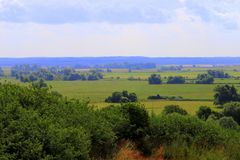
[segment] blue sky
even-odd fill
[[[49,56],[53,57],[60,56],[76,57],[97,56],[140,56],[163,57],[186,56],[190,57],[199,56],[240,56],[240,0],[136,0],[0,0],[0,57],[45,57]]]

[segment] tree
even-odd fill
[[[229,78],[230,77],[229,74],[225,73],[223,72],[225,71],[217,70],[208,70],[208,74],[215,78]]]
[[[239,96],[235,87],[234,86],[224,85],[222,86],[218,86],[214,89],[215,93],[214,98],[214,104],[218,105],[222,105],[229,102],[239,101]]]
[[[154,74],[152,74],[148,79],[149,84],[161,84],[162,82],[160,75]]]
[[[0,77],[3,77],[4,76],[4,72],[2,68],[0,66]]]
[[[47,88],[48,86],[44,81],[43,79],[38,80],[40,81],[34,82],[32,84],[33,89],[34,88],[39,88],[37,89],[43,88]]]
[[[198,118],[204,120],[205,122],[212,113],[213,113],[211,109],[212,108],[210,108],[206,106],[201,106],[197,112],[198,113],[196,113]]]
[[[214,79],[211,75],[207,74],[198,74],[197,78],[195,83],[198,84],[213,84],[214,80]]]
[[[110,95],[105,101],[105,102],[112,103],[124,103],[133,102],[137,102],[138,100],[137,95],[134,93],[128,93],[128,91],[124,91],[120,92],[113,92],[111,97]]]
[[[181,108],[177,105],[167,105],[169,106],[165,106],[163,112],[164,114],[168,114],[177,113],[183,115],[187,115],[188,114],[187,111]]]
[[[169,77],[168,78],[167,83],[170,84],[184,84],[185,82],[185,78],[181,76],[173,76],[175,77],[171,76]]]
[[[240,125],[240,103],[238,102],[234,102],[230,103],[226,103],[224,106],[223,113],[224,116],[228,117],[232,117],[234,120],[235,121]]]
[[[219,122],[220,126],[226,129],[232,129],[236,130],[238,127],[238,123],[235,121],[234,120],[232,117],[221,117],[223,118],[219,119]]]

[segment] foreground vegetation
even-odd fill
[[[33,83],[31,86],[21,86],[16,84],[4,83],[0,84],[0,116],[1,120],[0,131],[0,159],[106,159],[119,159],[121,151],[127,144],[131,144],[132,148],[140,153],[142,157],[149,157],[158,155],[159,158],[166,159],[223,159],[236,160],[240,159],[239,148],[240,150],[240,131],[239,127],[240,119],[240,105],[238,102],[232,103],[225,103],[223,107],[223,112],[218,113],[207,107],[201,107],[195,116],[191,115],[186,111],[178,106],[166,106],[161,114],[150,113],[139,103],[127,103],[119,105],[113,105],[97,110],[92,107],[87,102],[65,98],[57,92],[50,90],[43,81]]]

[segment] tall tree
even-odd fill
[[[215,93],[214,98],[214,104],[218,105],[222,105],[228,102],[240,101],[239,100],[239,96],[235,87],[234,86],[224,85],[222,86],[218,86],[214,89]]]

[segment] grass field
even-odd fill
[[[190,79],[194,79],[198,74],[203,73],[207,73],[208,68],[186,68],[182,71],[177,72],[157,72],[153,70],[149,70],[129,72],[125,69],[113,70],[113,72],[108,73],[104,72],[104,79],[97,81],[52,81],[46,82],[51,86],[53,90],[57,91],[67,97],[88,100],[90,101],[90,103],[98,107],[105,107],[109,105],[103,101],[112,94],[112,92],[125,90],[136,93],[138,97],[140,102],[144,104],[149,111],[153,111],[157,113],[161,112],[165,105],[175,104],[178,105],[187,110],[190,113],[194,115],[199,106],[209,106],[217,110],[212,102],[214,93],[214,88],[219,84],[234,84],[240,90],[240,80],[234,79],[233,78],[227,79],[215,79],[215,84],[206,85],[196,84],[176,84],[148,85],[147,79],[151,74],[155,73],[160,74],[164,82],[167,80],[163,77],[174,76],[182,76]],[[149,96],[156,95],[159,94],[162,96],[180,96],[190,101],[148,101],[147,98]],[[228,68],[222,69],[231,75],[236,77],[240,76],[240,72],[232,71],[237,68],[228,67]],[[132,81],[126,80],[130,77],[141,78],[141,81]],[[1,81],[7,80],[16,83],[20,83],[12,78],[3,78]],[[10,68],[4,68],[6,75],[10,75]],[[117,81],[117,76],[119,78]]]
[[[150,85],[145,81],[139,81],[117,80],[102,80],[98,81],[56,81],[48,82],[48,84],[52,86],[54,90],[58,91],[68,97],[73,98],[89,98],[91,102],[102,102],[115,91],[121,91],[126,90],[130,92],[135,92],[138,96],[140,101],[146,101],[148,96],[159,94],[163,96],[181,96],[186,99],[210,100],[214,99],[213,98],[213,90],[216,85],[207,85],[185,84],[180,85],[174,84]]]

